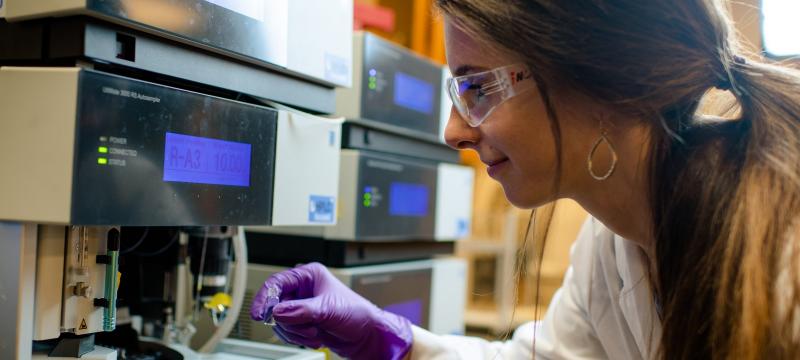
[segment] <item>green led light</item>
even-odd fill
[[[364,193],[363,197],[364,197],[365,200],[370,200],[371,198],[371,194],[369,193]]]
[[[370,207],[371,205],[371,201],[367,199],[365,199],[363,203],[365,207]]]
[[[98,146],[98,152],[100,153],[104,153],[102,154],[108,153],[108,148],[104,146],[100,146],[99,148]]]
[[[97,163],[101,165],[106,165],[108,162],[107,158],[101,157],[100,156],[97,160]]]
[[[372,90],[376,89],[376,84],[374,83],[369,83],[368,86],[368,88]]]

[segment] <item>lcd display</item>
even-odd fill
[[[422,326],[422,301],[418,299],[401,303],[393,304],[383,307],[384,310],[394,314],[402,316],[406,318],[413,324],[418,326]]]
[[[250,183],[250,172],[251,144],[226,141],[167,132],[165,141],[163,181],[205,184],[225,185],[247,187]]]
[[[429,192],[428,187],[418,184],[396,182],[391,184],[390,189],[390,207],[389,211],[391,216],[400,216],[423,217],[428,215],[428,196]]]
[[[400,72],[396,72],[394,82],[394,104],[419,112],[430,115],[432,113],[435,94],[434,93],[434,86],[429,83],[404,73]]]

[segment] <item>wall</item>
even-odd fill
[[[763,48],[762,44],[761,25],[760,0],[736,0],[729,2],[732,18],[741,37],[743,43],[748,51],[756,53],[761,53]]]

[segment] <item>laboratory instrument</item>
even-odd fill
[[[408,50],[368,32],[356,32],[353,36],[353,79],[351,88],[337,90],[336,114],[345,118],[349,121],[359,125],[425,141],[437,143],[441,141],[439,135],[442,128],[442,66],[421,57]]]
[[[169,40],[253,64],[268,70],[280,69],[309,80],[332,85],[349,86],[352,42],[348,37],[352,34],[352,0],[259,0],[251,1],[209,0],[180,0],[156,4],[149,2],[121,0],[58,0],[43,2],[33,2],[22,0],[5,0],[3,6],[7,21],[16,22],[38,19],[83,16],[141,31]]]
[[[321,0],[259,0],[255,1],[203,0],[183,0],[166,3],[149,1],[103,0],[64,0],[41,2],[6,0],[0,9],[6,9],[6,21],[0,20],[0,63],[7,65],[61,66],[68,65],[86,66],[113,73],[151,80],[190,90],[237,99],[243,96],[276,101],[320,113],[332,113],[335,109],[335,86],[351,86],[352,0],[335,1]]]
[[[290,266],[297,263],[318,261],[330,266],[348,266],[424,258],[434,255],[453,253],[454,241],[469,235],[472,212],[473,170],[466,166],[357,150],[342,150],[339,190],[340,204],[337,225],[318,227],[247,227],[250,262]]]
[[[231,253],[227,250],[235,237],[227,225],[210,232],[213,224],[270,224],[279,212],[287,225],[296,220],[304,224],[332,223],[338,185],[339,123],[201,94],[83,68],[1,67],[0,72],[0,102],[9,120],[0,123],[0,162],[7,171],[0,173],[0,216],[5,252],[18,255],[8,262],[3,281],[3,304],[12,309],[6,322],[13,325],[3,336],[3,357],[27,359],[42,351],[50,356],[97,358],[117,357],[113,349],[95,346],[95,334],[116,330],[117,284],[126,285],[119,277],[120,239],[124,239],[128,227],[168,226],[167,236],[142,237],[142,241],[161,242],[167,250],[177,240],[187,246],[193,278],[182,289],[200,288],[188,301],[210,311],[223,327],[225,314],[237,304],[215,296],[229,292],[226,275]],[[282,193],[283,201],[273,194],[310,171],[323,175],[305,179],[314,195],[298,194],[296,187]],[[294,147],[308,146],[306,151],[325,150],[305,157],[311,161],[294,167],[286,166],[296,160]],[[171,319],[180,326],[178,299],[163,304],[174,316],[157,315],[158,320]],[[192,336],[189,330],[165,337],[180,340]],[[279,181],[276,170],[290,178]],[[186,266],[176,259],[175,268]],[[195,266],[208,259],[207,266]],[[317,166],[313,160],[328,162]],[[287,133],[282,141],[276,136]]]
[[[336,224],[342,122],[324,119],[283,107],[288,104],[317,113],[333,113],[335,88],[351,84],[352,1],[303,0],[281,1],[180,0],[168,2],[113,0],[61,0],[42,2],[7,0],[0,2],[0,103],[5,115],[0,130],[0,243],[10,259],[2,266],[0,304],[11,310],[0,317],[8,326],[0,331],[0,358],[80,357],[86,359],[105,359],[177,350],[183,357],[320,359],[319,353],[221,340],[233,325],[242,303],[247,255],[242,225],[305,225]],[[209,337],[197,340],[194,324],[204,318],[214,325]],[[213,355],[197,355],[188,345]]]
[[[412,323],[427,329],[436,334],[464,334],[463,310],[466,299],[466,265],[463,260],[454,258],[435,258],[437,259],[345,268],[328,268],[334,276],[354,291],[382,309],[405,317]],[[239,322],[230,335],[236,338],[274,344],[280,341],[274,335],[271,328],[254,324],[250,319],[249,314],[240,313]],[[250,301],[264,283],[258,279],[267,279],[270,275],[288,269],[284,267],[255,264],[249,264],[248,269],[248,280],[245,298]]]
[[[0,176],[1,188],[0,219],[96,225],[133,225],[162,226],[190,224],[284,225],[334,223],[333,209],[337,197],[340,123],[200,94],[82,68],[26,68],[4,67],[0,69],[0,104],[9,120],[0,123],[0,133],[15,134],[2,142],[0,158],[6,170]],[[308,176],[313,172],[334,176]]]

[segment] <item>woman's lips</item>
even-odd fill
[[[509,163],[508,158],[504,158],[496,161],[490,162],[487,163],[487,171],[489,175],[489,176],[494,178],[502,169],[506,167]]]

